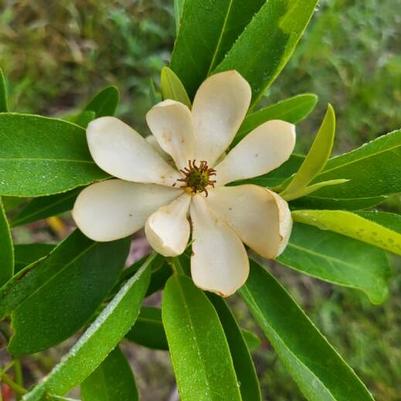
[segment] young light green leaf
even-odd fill
[[[256,373],[256,370],[249,351],[247,345],[246,341],[236,320],[233,314],[224,300],[218,296],[210,294],[209,298],[217,312],[226,335],[238,381],[239,381],[242,400],[262,401],[262,397],[260,388]]]
[[[97,167],[90,155],[84,130],[77,125],[61,120],[33,115],[12,113],[0,113],[0,140],[1,144],[0,151],[0,195],[26,197],[48,195],[67,191],[108,177],[108,175]]]
[[[360,290],[365,293],[373,304],[380,304],[386,300],[388,293],[388,282],[391,274],[391,270],[386,256],[383,251],[365,243],[328,231],[322,231],[312,226],[296,223],[285,251],[277,258],[278,262],[293,269],[313,277],[335,284]]]
[[[17,273],[25,267],[49,255],[50,252],[55,248],[55,244],[39,243],[33,243],[31,244],[18,244],[14,246],[15,273]]]
[[[2,69],[0,67],[0,112],[7,112],[8,110],[8,95],[6,79]]]
[[[3,205],[1,197],[0,200],[0,286],[7,282],[13,276],[14,272],[14,250],[9,223]]]
[[[294,379],[305,396],[310,401],[373,401],[372,396],[353,371],[338,354],[281,285],[263,268],[252,262],[250,275],[246,283],[240,292],[258,322],[283,363]]]
[[[171,67],[183,83],[191,99],[197,88],[217,64],[222,60],[224,56],[252,18],[266,0],[256,0],[245,2],[241,0],[218,0],[214,1],[196,0],[185,0],[184,4],[180,3],[177,10],[182,10],[182,14],[179,32],[175,44],[171,61]]]
[[[399,255],[401,255],[401,233],[393,230],[371,220],[365,218],[360,215],[348,211],[338,210],[297,210],[292,213],[294,221],[315,226],[323,230],[330,230],[349,237],[354,238]]]
[[[253,92],[253,104],[256,103],[280,73],[288,61],[311,18],[318,0],[269,0],[263,5],[237,40],[214,72],[236,69],[250,84]],[[243,4],[249,5],[248,1]]]
[[[32,200],[12,219],[11,224],[14,227],[21,225],[28,224],[39,220],[58,215],[72,209],[76,198],[81,190],[81,187],[64,193],[42,197],[35,198]]]
[[[334,186],[343,184],[349,181],[348,179],[334,179],[332,180],[324,181],[304,187],[303,189],[300,189],[296,196],[296,198],[303,197],[309,195],[314,192],[315,192],[320,189],[329,186]],[[295,200],[293,199],[288,199],[288,198],[284,196],[283,198],[287,200]]]
[[[11,316],[14,333],[9,343],[8,350],[14,355],[30,354],[41,351],[61,342],[72,335],[89,320],[105,297],[113,287],[123,267],[128,254],[130,243],[129,239],[110,242],[98,243],[90,241],[77,230],[62,245],[55,249],[47,259],[38,262],[33,269],[23,276],[17,276],[15,282],[16,290],[22,287],[26,281],[32,281],[32,274],[36,271],[42,271],[42,277],[32,292],[28,291],[23,300],[13,311]],[[66,255],[64,259],[60,260],[61,255]],[[87,245],[82,248],[81,243]],[[43,274],[47,269],[47,276]],[[77,247],[80,251],[77,255]]]
[[[401,234],[401,214],[391,213],[392,212],[374,211],[361,211],[355,213],[364,218],[372,221],[378,224],[396,232]]]
[[[84,111],[91,111],[95,112],[96,117],[109,116],[113,116],[117,108],[119,101],[119,92],[116,86],[110,86],[105,88],[98,93],[94,97],[87,105],[84,109]]]
[[[149,307],[143,307],[133,328],[127,333],[126,338],[129,340],[149,348],[163,350],[167,350],[168,348],[167,340],[163,326],[161,315],[161,311],[159,308]]]
[[[191,108],[191,102],[185,89],[182,83],[174,71],[167,67],[163,67],[161,71],[161,75],[160,82],[163,99],[169,99],[177,101],[182,103]]]
[[[241,396],[228,344],[222,327],[216,312],[212,305],[202,291],[195,287],[192,281],[188,277],[175,274],[169,279],[164,290],[162,309],[162,317],[167,337],[181,401],[215,401],[220,400],[241,401]]]
[[[327,187],[320,190],[313,195],[319,199],[328,198],[334,198],[338,200],[346,199],[365,198],[372,198],[401,192],[401,163],[399,162],[401,157],[401,129],[382,136],[348,153],[333,158],[329,160],[325,168],[316,178],[313,182],[323,181],[340,178],[349,179],[350,181],[338,187]]]
[[[138,401],[138,393],[134,377],[130,366],[126,358],[117,346],[109,355],[84,382],[80,385],[82,401]]]
[[[335,135],[335,112],[331,105],[329,104],[325,115],[311,148],[301,166],[287,186],[281,193],[281,196],[287,201],[295,199],[302,196],[307,193],[306,187],[324,167],[331,154]]]
[[[102,362],[115,347],[134,324],[139,312],[150,278],[151,264],[156,255],[152,254],[134,276],[130,278],[71,349],[41,383],[23,397],[23,401],[44,401],[47,394],[64,395],[71,389],[84,381]]]
[[[317,103],[318,98],[316,94],[302,94],[283,100],[277,103],[273,104],[249,114],[245,119],[231,145],[231,147],[234,146],[250,132],[257,127],[267,121],[277,119],[286,121],[295,124],[301,121],[309,115],[314,109]]]

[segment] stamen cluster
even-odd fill
[[[188,166],[179,171],[185,176],[182,178],[177,180],[184,184],[180,187],[186,189],[193,193],[200,193],[204,192],[208,197],[208,192],[207,187],[209,186],[213,187],[217,180],[211,180],[210,177],[215,176],[216,172],[214,168],[209,168],[206,161],[201,161],[198,167],[195,160],[188,160]]]

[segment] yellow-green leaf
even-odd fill
[[[186,105],[190,108],[191,106],[191,102],[183,84],[176,74],[171,69],[167,67],[163,67],[161,71],[161,88],[163,99],[169,99],[173,100],[178,101]]]

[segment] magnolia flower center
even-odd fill
[[[188,192],[192,193],[192,194],[204,192],[208,197],[208,187],[213,187],[216,181],[211,179],[211,177],[215,176],[216,172],[213,168],[209,168],[209,167],[206,161],[201,161],[199,165],[196,164],[196,160],[188,160],[188,166],[179,171],[185,176],[183,178],[176,180],[182,183],[181,188],[183,188]]]

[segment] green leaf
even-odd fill
[[[2,69],[0,67],[0,112],[7,112],[8,110],[8,95],[6,79]]]
[[[374,247],[329,231],[323,231],[307,225],[296,223],[293,228],[289,243],[285,250],[276,260],[282,264],[296,270],[313,277],[335,284],[360,290],[364,292],[373,304],[379,304],[384,302],[388,294],[388,282],[391,274],[391,270],[388,261],[384,252]]]
[[[76,198],[82,189],[78,188],[64,193],[42,197],[35,198],[28,203],[12,220],[11,223],[13,227],[30,223],[53,216],[58,215],[72,209]]]
[[[399,214],[387,212],[377,211],[364,211],[360,212],[357,212],[357,214],[364,218],[372,221],[378,224],[396,232],[401,234],[401,215]]]
[[[401,129],[382,136],[348,153],[330,159],[322,173],[317,176],[314,182],[340,178],[349,179],[350,181],[338,187],[329,188],[331,187],[323,188],[313,195],[320,198],[348,199],[353,198],[371,198],[401,192],[401,163],[399,162],[401,157]]]
[[[246,343],[248,348],[251,352],[257,349],[261,344],[261,339],[254,333],[248,330],[244,329],[242,329],[242,335]]]
[[[119,101],[119,93],[118,89],[114,86],[109,86],[100,91],[87,105],[84,109],[84,111],[91,111],[95,112],[97,118],[105,116],[113,116],[117,108]]]
[[[96,114],[95,111],[87,110],[85,110],[73,117],[72,122],[80,126],[85,129],[89,123],[90,122],[96,118]]]
[[[163,67],[161,71],[161,78],[160,82],[162,95],[163,95],[163,99],[169,99],[177,101],[182,103],[186,105],[191,109],[191,102],[185,89],[182,83],[175,73],[171,69],[167,67]]]
[[[323,230],[330,230],[349,237],[354,238],[399,255],[401,255],[401,233],[393,230],[371,220],[365,218],[360,215],[348,211],[336,210],[299,210],[292,213],[294,221],[315,226]]]
[[[126,358],[117,346],[109,355],[85,381],[80,385],[82,401],[138,401],[138,393],[134,377],[130,366]]]
[[[72,335],[90,319],[105,297],[113,287],[123,267],[128,254],[130,243],[130,239],[101,243],[97,243],[89,240],[77,230],[43,262],[39,262],[31,272],[42,269],[42,278],[33,291],[27,294],[11,315],[14,334],[11,339],[7,350],[14,355],[31,354],[48,348],[59,343]],[[29,272],[21,278],[17,276],[17,284],[32,280]],[[76,257],[67,256],[60,262],[60,254],[64,255],[68,252]],[[48,270],[48,274],[43,278],[43,270]],[[82,249],[81,243],[87,245]],[[77,248],[82,252],[76,253]]]
[[[243,139],[247,134],[260,125],[267,121],[277,119],[286,121],[295,124],[301,121],[309,115],[314,109],[317,103],[318,98],[316,94],[302,94],[289,98],[268,106],[252,113],[248,114],[241,126],[231,146],[235,145]]]
[[[161,311],[159,308],[149,307],[143,307],[133,328],[127,333],[126,338],[131,341],[149,348],[163,350],[168,350],[168,345],[161,317]]]
[[[352,370],[337,353],[281,285],[263,268],[252,262],[250,275],[245,285],[240,291],[247,304],[283,363],[292,376],[305,396],[310,401],[373,401],[372,396]]]
[[[38,243],[34,243],[32,244],[19,244],[15,245],[14,249],[15,271],[16,273],[32,263],[37,261],[42,258],[48,255],[56,246],[52,244]]]
[[[222,327],[215,309],[202,291],[195,287],[191,279],[185,276],[174,275],[168,281],[164,291],[162,307],[162,316],[170,350],[171,357],[181,401],[207,401],[221,400],[240,401],[241,397],[228,344]]]
[[[307,193],[307,188],[310,183],[315,177],[325,166],[331,154],[334,142],[336,121],[335,118],[335,111],[329,103],[325,116],[312,145],[305,159],[297,172],[284,190],[280,195],[287,201],[295,199]]]
[[[185,0],[174,0],[174,14],[176,26],[176,32],[177,36],[180,28],[181,19],[183,11]]]
[[[171,59],[171,67],[183,83],[191,99],[196,90],[202,82],[222,59],[248,23],[266,0],[256,0],[245,2],[241,0],[218,0],[214,1],[196,0],[185,0],[183,8],[180,27]],[[178,8],[180,10],[183,4],[180,4]]]
[[[256,103],[280,73],[288,61],[311,18],[318,0],[269,0],[263,5],[237,40],[217,68],[216,72],[235,69],[251,84],[253,95],[253,104]],[[250,2],[242,2],[247,7]]]
[[[262,401],[262,398],[259,383],[257,377],[255,368],[244,337],[238,324],[234,316],[225,301],[220,297],[210,294],[209,297],[219,316],[222,325],[226,335],[238,381],[239,381],[242,400]]]
[[[3,205],[1,197],[0,199],[0,286],[7,282],[14,274],[14,249],[11,234],[10,228],[5,211]]]
[[[36,401],[45,400],[46,394],[64,395],[71,389],[84,381],[101,363],[116,346],[134,324],[139,312],[149,281],[152,261],[156,255],[152,254],[134,276],[130,278],[72,348],[63,358],[59,364],[55,366],[48,376],[37,386],[23,397],[23,401]]]
[[[79,186],[83,186],[107,177],[106,173],[99,169],[91,158],[86,140],[85,131],[79,126],[62,120],[26,114],[6,113],[0,113],[0,195],[27,197],[47,195],[68,191]]]

